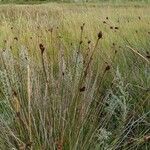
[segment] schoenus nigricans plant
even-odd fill
[[[117,27],[113,27],[117,30],[119,30],[119,27],[115,26]]]
[[[82,39],[79,43],[81,45],[83,43]]]
[[[80,47],[83,42],[82,40],[83,36],[83,32],[85,24],[84,22],[83,25],[79,28],[81,28],[81,32],[79,44],[78,52],[79,52],[81,47]]]
[[[146,58],[150,59],[150,55],[147,55]]]
[[[138,19],[141,20],[141,17],[139,15]]]
[[[81,31],[83,31],[85,24],[84,22],[83,25],[81,27]]]
[[[150,54],[147,50],[146,53],[146,58],[150,59]]]
[[[83,37],[83,33],[85,24],[84,22],[81,27],[80,25],[81,32],[80,33],[80,39],[77,51],[77,55],[76,56],[75,61],[74,74],[73,72],[74,76],[73,78],[75,78],[75,77],[77,66],[77,61],[80,53],[82,42],[83,44],[83,39],[82,41]]]
[[[87,63],[86,67],[85,68],[83,78],[86,78],[88,71],[88,69],[90,65],[93,58],[93,56],[95,52],[98,45],[99,41],[103,36],[103,35],[102,31],[100,31],[97,36],[97,40],[95,45],[92,51],[88,62]]]
[[[101,39],[103,34],[102,35],[102,31],[101,30],[98,34],[98,39]]]
[[[18,38],[16,37],[14,37],[14,40],[18,41]]]
[[[92,42],[89,40],[88,43],[89,44]]]
[[[105,69],[105,72],[109,70],[110,70],[111,66],[110,68],[110,65],[107,65]]]
[[[110,26],[110,29],[113,29],[113,26]]]
[[[45,48],[43,44],[41,43],[40,42],[39,47],[41,51],[42,56],[43,55]]]
[[[84,92],[86,88],[84,87],[86,86],[84,86],[80,88],[80,92]]]

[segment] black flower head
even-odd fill
[[[101,30],[98,34],[98,39],[101,39],[103,35]]]
[[[45,49],[44,45],[40,43],[39,45],[40,51],[41,49],[41,54],[43,54]]]

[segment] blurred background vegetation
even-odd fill
[[[9,2],[14,3],[25,3],[23,2],[28,3],[34,3],[49,2],[104,2],[117,3],[121,3],[132,2],[136,2],[149,3],[150,1],[150,0],[0,0],[1,3],[9,3],[7,2],[11,3]]]

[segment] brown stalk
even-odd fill
[[[31,73],[30,66],[28,62],[27,71],[27,87],[28,101],[28,119],[29,133],[29,139],[31,143],[32,139],[32,135],[31,124],[32,126],[31,121],[31,80],[30,82]],[[32,147],[31,148],[32,150]]]
[[[136,54],[146,61],[149,65],[150,61],[145,57],[136,50],[129,46],[125,46],[134,52]]]

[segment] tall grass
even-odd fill
[[[81,150],[95,150],[104,149],[108,150],[129,149],[149,149],[150,130],[149,125],[149,100],[150,96],[149,91],[149,85],[150,81],[149,74],[149,50],[150,46],[148,41],[149,37],[149,25],[150,21],[149,12],[149,6],[137,8],[129,7],[130,8],[122,7],[117,8],[112,6],[103,8],[99,6],[89,5],[86,7],[69,4],[68,5],[50,4],[51,5],[19,6],[1,6],[0,11],[0,39],[1,43],[0,60],[0,149],[16,149],[23,150],[27,149],[40,150],[56,149],[61,150]]]
[[[45,3],[51,2],[64,3],[97,3],[104,4],[102,3],[111,4],[133,4],[131,3],[135,4],[139,4],[137,5],[144,4],[148,4],[150,1],[150,0],[1,0],[0,3],[16,3],[20,4],[18,3],[22,4],[20,3],[24,4],[22,3],[30,4],[28,3],[32,4]]]

